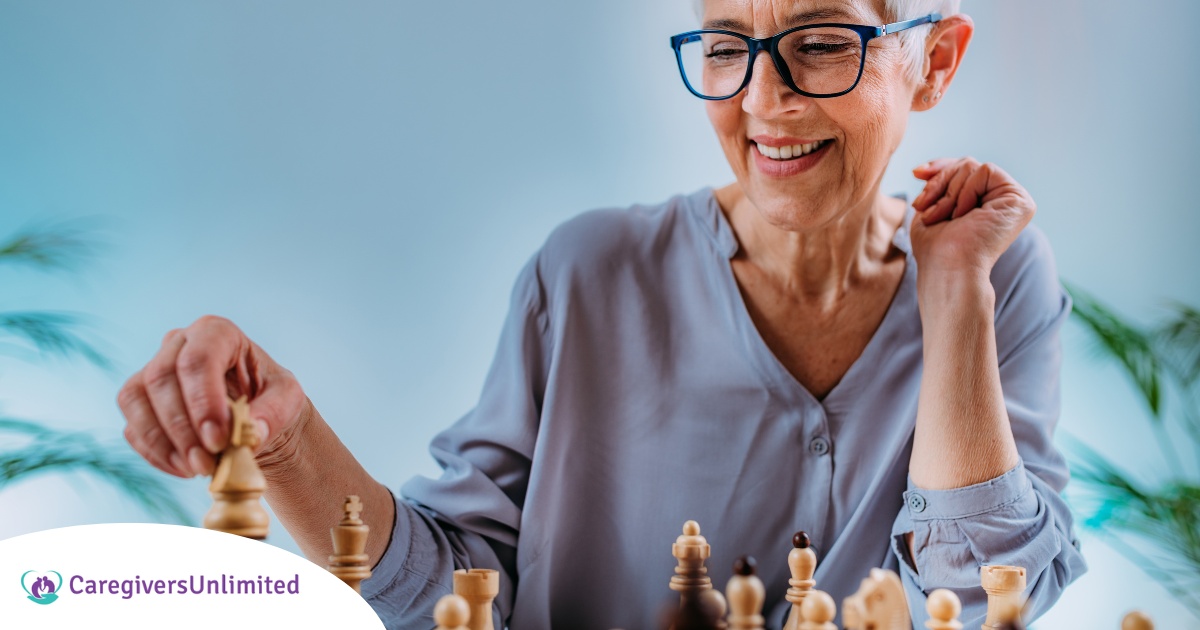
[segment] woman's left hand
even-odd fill
[[[914,176],[927,182],[923,191],[913,202],[916,213],[910,229],[913,252],[922,274],[982,273],[986,279],[999,257],[1011,244],[1035,214],[1036,204],[1026,190],[1004,171],[993,164],[979,162],[970,156],[958,159],[941,158],[914,168]]]

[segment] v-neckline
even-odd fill
[[[708,211],[714,214],[711,225],[717,230],[716,236],[720,255],[717,260],[729,299],[730,316],[755,369],[778,392],[794,403],[804,403],[825,407],[840,399],[840,392],[852,387],[846,384],[860,378],[859,372],[869,369],[868,364],[877,363],[874,357],[881,351],[880,347],[893,328],[899,311],[906,309],[915,297],[914,287],[916,268],[908,233],[913,215],[913,208],[906,203],[905,216],[891,243],[905,253],[905,266],[903,274],[882,319],[860,354],[824,398],[819,399],[791,373],[766,342],[750,314],[732,267],[732,259],[740,247],[726,216],[720,207],[713,190],[708,188]]]

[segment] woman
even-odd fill
[[[686,519],[698,519],[714,548],[711,575],[723,585],[735,556],[754,554],[767,589],[767,615],[776,627],[785,613],[786,557],[793,532],[806,529],[821,557],[817,585],[840,600],[876,565],[897,570],[906,586],[916,625],[924,619],[923,594],[940,587],[960,589],[966,626],[981,623],[985,608],[978,572],[980,564],[1016,564],[1028,569],[1031,612],[1043,612],[1084,568],[1060,492],[1068,471],[1050,441],[1058,410],[1058,330],[1070,309],[1044,236],[1027,225],[1036,207],[1024,189],[997,167],[970,159],[935,160],[913,171],[928,184],[911,206],[880,193],[879,184],[911,112],[934,108],[950,87],[972,35],[972,22],[947,0],[706,0],[703,30],[672,37],[686,87],[702,98],[737,182],[649,206],[587,213],[560,226],[519,274],[496,357],[476,408],[434,440],[431,451],[445,469],[441,478],[411,480],[397,500],[348,453],[292,376],[227,320],[209,316],[166,335],[160,352],[124,386],[119,397],[131,445],[154,465],[179,477],[209,472],[228,429],[225,394],[248,393],[266,443],[258,457],[271,486],[268,502],[310,559],[324,558],[340,495],[363,494],[373,536],[368,550],[375,572],[362,591],[391,628],[428,627],[433,602],[449,590],[453,568],[501,568],[497,620],[515,628],[649,628],[669,592],[670,544]]]

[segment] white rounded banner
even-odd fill
[[[324,569],[295,554],[258,541],[192,527],[151,524],[97,524],[49,530],[0,541],[0,627],[51,628],[118,627],[129,629],[229,630],[273,628],[344,628],[379,630],[385,628],[369,606],[357,593]]]

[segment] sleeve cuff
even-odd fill
[[[378,595],[389,585],[396,581],[403,568],[411,543],[411,536],[412,530],[411,523],[406,523],[402,526],[401,521],[406,519],[406,512],[393,492],[392,496],[395,512],[394,524],[388,545],[383,556],[372,570],[372,576],[361,583],[360,588],[363,598],[368,600]]]
[[[990,512],[1019,501],[1033,488],[1020,459],[1015,467],[995,478],[978,484],[949,490],[930,490],[916,487],[910,477],[904,497],[906,515],[913,521],[960,519]]]

